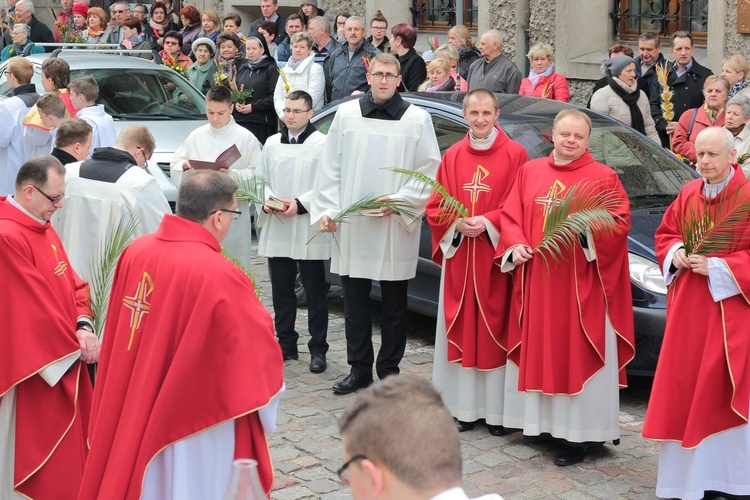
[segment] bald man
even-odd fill
[[[518,94],[522,77],[520,70],[502,53],[501,33],[497,30],[493,29],[486,32],[481,36],[479,48],[482,57],[473,62],[469,68],[467,79],[470,90],[482,88],[498,93]]]

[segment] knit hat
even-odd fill
[[[72,12],[74,15],[76,14],[80,15],[84,17],[87,17],[88,12],[89,8],[85,3],[75,3],[72,8]]]
[[[301,5],[306,4],[315,6],[316,8],[318,7],[318,3],[317,0],[302,0],[301,3]]]
[[[435,58],[434,52],[431,50],[427,50],[422,53],[422,57],[425,62],[429,62],[434,60]]]
[[[611,59],[605,61],[602,65],[602,70],[603,74],[607,76],[618,77],[629,64],[634,63],[634,59],[625,55],[621,54]]]
[[[207,45],[211,52],[212,57],[216,52],[216,44],[209,38],[205,37],[201,37],[193,41],[191,47],[193,53],[195,53],[199,45]]]

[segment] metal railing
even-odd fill
[[[613,11],[610,15],[613,22],[613,33],[616,38],[636,37],[644,32],[654,32],[665,38],[669,38],[675,31],[688,31],[700,38],[704,38],[707,31],[708,11],[708,0],[670,0],[654,1],[632,0],[615,0]]]
[[[443,29],[452,27],[458,24],[462,24],[466,26],[470,29],[476,29],[478,20],[478,8],[475,4],[476,0],[412,0],[412,5],[411,9],[413,20],[413,26],[424,29]]]

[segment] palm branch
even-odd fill
[[[98,253],[92,262],[91,267],[90,291],[91,309],[94,322],[94,328],[97,335],[101,336],[105,322],[114,273],[118,259],[125,248],[135,236],[140,226],[140,217],[134,216],[127,221],[120,219],[116,225],[107,234],[103,242],[99,244]]]
[[[596,192],[600,182],[588,182],[584,181],[569,188],[564,196],[558,197],[554,196],[549,207],[549,211],[544,221],[543,238],[534,249],[534,253],[539,253],[549,268],[549,258],[556,262],[566,261],[579,243],[581,237],[590,234],[594,237],[601,235],[610,235],[621,232],[618,222],[619,216],[613,214],[620,206],[623,201],[611,188]]]
[[[267,182],[263,180],[259,180],[254,176],[249,179],[241,178],[235,179],[239,187],[235,194],[238,201],[261,205],[265,204],[265,187]]]
[[[247,276],[250,281],[252,285],[257,298],[262,304],[262,299],[259,291],[256,285],[256,282],[252,274],[244,265],[241,260],[229,253],[226,249],[222,247],[221,254],[225,257],[231,262],[241,271]]]
[[[397,168],[391,168],[390,171],[407,176],[412,181],[422,186],[422,194],[429,187],[433,190],[433,195],[437,195],[441,198],[439,203],[440,215],[438,220],[441,224],[447,220],[451,221],[468,216],[470,211],[457,199],[449,194],[446,188],[433,178],[420,172],[407,169]]]
[[[705,198],[703,203],[698,205],[691,205],[680,223],[679,228],[685,251],[688,255],[693,254],[704,255],[727,252],[736,245],[746,243],[750,237],[745,229],[750,218],[750,198],[742,188],[738,188],[734,193],[728,193],[724,196],[720,195],[713,200]]]

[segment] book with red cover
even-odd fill
[[[239,150],[235,144],[233,144],[218,156],[215,161],[197,160],[190,159],[189,162],[191,167],[195,169],[210,169],[214,170],[227,169],[233,165],[242,156]]]

